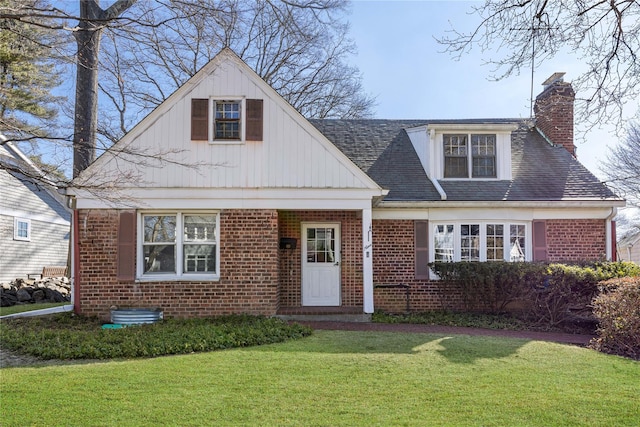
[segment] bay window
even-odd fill
[[[482,221],[466,221],[466,222],[432,223],[431,253],[433,254],[430,261],[441,262],[470,261],[509,261],[513,262],[532,259],[528,252],[527,227],[526,223],[506,223],[494,221],[490,222]]]

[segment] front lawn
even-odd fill
[[[573,346],[527,340],[455,335],[330,331],[317,331],[307,338],[263,346],[158,358],[31,368],[2,369],[0,417],[3,426],[42,425],[110,425],[129,426],[162,425],[198,426],[205,425],[321,426],[399,425],[500,426],[637,426],[640,422],[640,363]]]

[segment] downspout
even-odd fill
[[[605,227],[605,232],[606,246],[605,244],[606,252],[606,259],[610,262],[612,259],[613,250],[612,233],[612,219],[616,216],[617,212],[617,208],[612,206],[611,210],[611,214],[606,218]]]
[[[79,253],[79,218],[78,211],[76,208],[76,199],[73,197],[68,197],[68,206],[73,209],[72,214],[72,223],[71,236],[72,240],[71,259],[71,269],[72,273],[71,284],[71,289],[74,314],[80,314],[80,276]]]

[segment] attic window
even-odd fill
[[[214,119],[215,127],[214,126],[215,132],[214,139],[219,140],[240,140],[240,125],[241,103],[237,101],[215,101],[215,115]]]
[[[263,141],[263,100],[259,99],[191,99],[191,141],[207,141],[211,143],[219,142],[226,143],[249,141]]]
[[[444,178],[496,178],[496,134],[443,134],[444,152]]]

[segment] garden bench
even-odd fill
[[[53,277],[61,277],[66,276],[67,268],[66,266],[44,266],[41,273],[32,273],[27,275],[29,280],[34,276],[41,276],[38,278]]]

